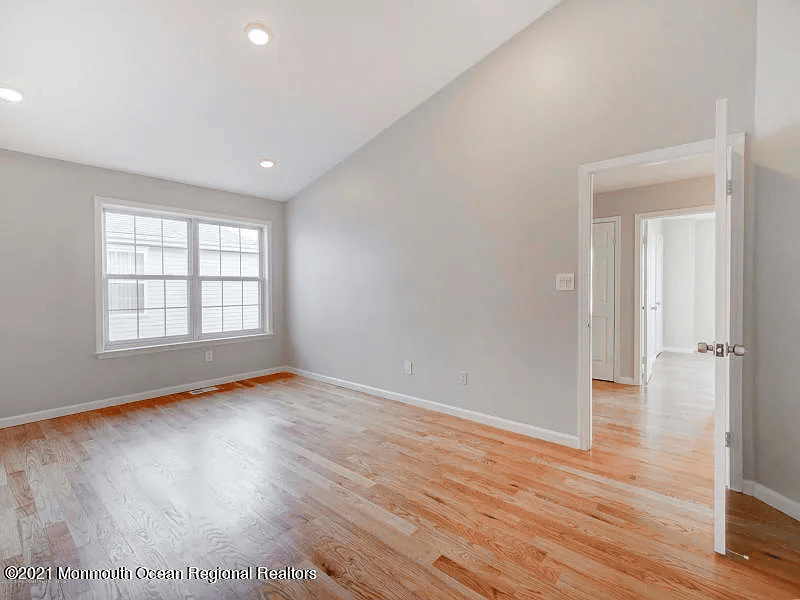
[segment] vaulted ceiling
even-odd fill
[[[4,0],[0,5],[0,87],[13,87],[25,96],[18,105],[0,101],[0,147],[285,201],[554,6],[558,0],[191,0]],[[243,29],[251,21],[261,21],[272,31],[272,41],[264,47],[250,44]],[[263,157],[277,161],[277,167],[263,170],[257,164]]]

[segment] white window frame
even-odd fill
[[[190,211],[177,208],[95,196],[95,296],[96,318],[96,355],[100,358],[184,348],[209,346],[233,342],[250,341],[274,337],[274,324],[272,284],[273,279],[271,222],[197,211]],[[104,212],[107,209],[128,214],[147,214],[186,221],[188,225],[188,271],[186,276],[156,275],[107,276],[112,279],[130,279],[187,280],[189,300],[189,335],[165,337],[111,343],[107,338],[107,290],[105,268],[105,235]],[[261,253],[260,269],[258,278],[249,277],[199,276],[199,256],[198,231],[200,222],[213,224],[254,228],[259,230]],[[201,330],[201,280],[216,280],[223,281],[232,279],[240,281],[258,280],[260,284],[261,304],[260,329],[251,330],[203,334]]]

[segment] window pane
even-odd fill
[[[171,275],[179,275],[183,276],[188,274],[188,250],[184,249],[164,246],[163,253],[164,274]]]
[[[238,331],[242,329],[242,306],[235,306],[231,307],[223,307],[223,331]]]
[[[142,339],[158,337],[163,337],[165,334],[165,313],[164,309],[149,309],[144,311],[139,311],[139,338]]]
[[[135,246],[131,245],[115,244],[107,244],[106,257],[106,273],[118,275],[127,275],[136,273],[137,255]]]
[[[163,251],[164,273],[171,275],[188,275],[188,223],[184,221],[179,221],[163,219]]]
[[[135,230],[137,243],[152,243],[161,245],[161,217],[154,217],[137,215],[135,218]]]
[[[137,274],[155,275],[159,275],[163,274],[162,249],[160,246],[145,246],[137,244]]]
[[[245,306],[243,309],[243,330],[258,329],[260,326],[260,311],[258,306]]]
[[[251,254],[243,253],[241,256],[241,267],[242,271],[241,275],[244,277],[259,277],[259,254]]]
[[[243,289],[243,305],[259,305],[259,282],[248,281],[242,283]]]
[[[241,228],[241,251],[247,253],[259,253],[259,231],[255,229],[251,229]]]
[[[163,243],[164,247],[188,249],[188,223],[185,221],[180,221],[165,219],[163,221]]]
[[[202,308],[202,333],[217,333],[222,331],[222,307],[216,308]]]
[[[183,308],[188,307],[188,286],[186,281],[166,281],[165,284],[166,308]]]
[[[220,226],[220,233],[221,249],[224,251],[240,252],[240,230],[238,227]]]
[[[140,303],[139,308],[149,309],[160,308],[164,308],[164,291],[165,285],[163,280],[148,280],[146,281],[139,281],[138,285],[141,291],[140,298],[143,298],[143,303]]]
[[[166,309],[166,336],[179,336],[188,335],[189,331],[188,324],[188,308],[178,308],[174,309]]]
[[[199,252],[199,261],[200,265],[199,272],[200,276],[220,276],[220,252],[216,250],[207,250],[201,249]]]
[[[205,223],[199,223],[199,249],[218,250],[220,245],[220,237],[219,226]]]
[[[115,213],[111,211],[105,211],[105,231],[107,243],[113,243],[134,244],[134,217],[130,215]]]
[[[222,282],[218,281],[203,281],[201,293],[203,307],[222,306]]]
[[[111,311],[108,315],[108,338],[110,342],[116,342],[137,339],[137,311],[132,311]]]
[[[121,310],[137,310],[139,306],[139,302],[144,300],[140,296],[136,280],[112,280],[108,280],[108,300],[107,309],[112,311]]]
[[[242,281],[223,281],[223,305],[228,306],[237,305],[241,306],[242,302]]]
[[[240,277],[240,253],[236,252],[222,252],[221,261],[221,275],[228,277]]]

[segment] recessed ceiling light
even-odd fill
[[[276,164],[277,163],[273,160],[269,159],[263,159],[259,161],[259,165],[263,168],[270,169],[268,168],[273,168]]]
[[[263,24],[254,22],[246,24],[245,31],[249,40],[256,45],[266,45],[270,40],[270,33]]]
[[[9,88],[4,88],[0,87],[0,99],[8,102],[15,103],[22,101],[23,97],[21,93],[13,89]]]

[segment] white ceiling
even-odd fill
[[[657,164],[640,165],[600,171],[595,174],[593,180],[593,191],[597,193],[645,186],[710,175],[714,175],[714,157],[713,153]]]
[[[559,0],[180,0],[3,0],[0,4],[0,86],[19,88],[26,98],[19,106],[0,102],[0,147],[285,201],[554,6]],[[251,20],[263,20],[273,32],[273,42],[260,48],[249,43],[242,29]],[[274,158],[279,165],[270,171],[257,167],[259,158]]]

